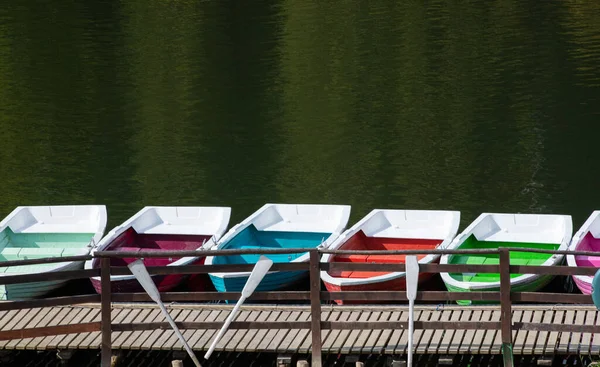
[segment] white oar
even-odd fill
[[[405,266],[406,264],[406,287],[407,297],[409,301],[409,321],[408,328],[409,326],[408,335],[408,367],[412,367],[413,347],[414,314],[414,303],[416,296],[418,286],[419,268],[418,261],[416,256],[406,256]]]
[[[199,361],[189,346],[162,302],[160,298],[160,294],[143,263],[141,260],[137,260],[127,265],[133,274],[137,279],[151,299],[156,302],[177,336],[196,366],[197,367],[202,367]]]
[[[255,265],[244,287],[240,298],[232,310],[226,321],[209,348],[204,357],[206,359],[210,358],[211,355],[219,341],[227,330],[231,322],[232,322],[244,301],[252,294],[266,274],[267,274],[273,263],[273,261],[266,257],[261,255],[258,261]]]

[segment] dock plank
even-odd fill
[[[450,345],[448,349],[448,354],[457,354],[461,348],[467,330],[461,329],[457,329],[454,334]],[[461,316],[460,321],[470,321],[474,320],[473,316],[474,310],[470,309],[464,311]]]
[[[275,352],[280,349],[280,346],[290,331],[290,329],[279,329],[273,337],[268,345],[265,349],[265,351],[270,351]],[[296,311],[291,311],[288,315],[285,321],[292,322],[298,321],[297,320],[300,315],[300,312]]]
[[[221,351],[225,349],[230,343],[233,338],[238,332],[238,330],[229,328],[222,337],[220,341],[215,345],[215,351]],[[250,315],[252,311],[242,309],[236,316],[235,321],[246,321]],[[212,338],[208,345],[209,347],[212,342]]]
[[[331,347],[323,351],[327,351],[330,353],[340,353],[350,334],[352,330],[342,330],[337,336],[331,345]],[[360,311],[354,311],[349,314],[347,319],[342,321],[353,323],[352,322],[358,321],[358,320],[362,312]],[[347,315],[347,313],[343,313],[343,315]]]
[[[536,337],[534,341],[533,354],[539,355],[543,355],[546,349],[548,338],[548,331],[541,331],[536,334]],[[553,320],[554,316],[554,310],[549,309],[543,311],[543,316],[541,322],[545,324],[551,324]]]
[[[346,354],[350,353],[350,352],[357,342],[359,342],[359,339],[363,340],[365,338],[360,338],[361,334],[364,334],[368,332],[368,330],[360,329],[356,329],[350,331],[345,341],[341,343],[340,352]],[[371,316],[372,312],[370,311],[366,310],[359,313],[357,321],[365,322],[368,321]],[[358,345],[355,347],[359,350],[361,350],[363,345],[362,346],[363,341],[360,346]]]
[[[475,330],[474,336],[469,349],[469,353],[476,354],[481,354],[482,345],[485,338],[488,333],[491,334],[494,330]],[[495,310],[484,310],[481,315],[479,321],[486,322],[490,321]]]
[[[47,326],[53,319],[57,317],[58,313],[63,309],[60,307],[54,307],[52,308],[48,308],[48,312],[44,313],[39,313],[32,322],[27,325],[34,328],[39,327],[43,327]],[[28,338],[27,342],[24,346],[24,349],[35,349],[35,347],[39,342],[41,338]]]
[[[437,354],[448,354],[451,345],[454,338],[454,334],[455,334],[457,330],[449,329],[445,330],[442,338],[440,344],[437,349]],[[449,316],[451,321],[460,321],[464,310],[455,309],[451,310],[451,314]]]
[[[569,340],[568,353],[578,353],[580,347],[580,343],[582,335],[582,333],[578,332],[572,332]],[[583,325],[586,315],[586,311],[582,310],[576,310],[574,325]]]
[[[418,343],[415,338],[415,342],[414,349],[417,354],[422,354],[426,353],[431,343],[432,338],[435,330],[430,329],[422,330],[422,335]],[[442,314],[442,312],[438,310],[431,311],[428,321],[439,321]]]
[[[218,333],[218,329],[206,329],[204,333],[197,340],[192,348],[198,350],[206,350],[208,349],[213,338]],[[219,322],[224,322],[229,315],[231,311],[230,309],[226,309],[221,311],[215,318],[209,318],[210,321]]]
[[[64,349],[77,349],[78,346],[88,333],[79,333],[75,334],[70,334],[60,341],[58,347]],[[81,323],[86,323],[91,322],[95,320],[100,320],[100,314],[101,310],[98,308],[91,308],[90,310],[84,317],[81,321]]]
[[[379,341],[384,329],[373,329],[364,344],[364,346],[361,351],[356,353],[368,354],[377,353],[378,355],[385,346],[380,344]],[[384,312],[379,312],[379,316],[377,321],[381,322],[388,321],[392,312],[386,311],[382,311]]]
[[[560,332],[559,336],[558,345],[557,349],[559,353],[567,353],[571,336],[571,333],[567,332]],[[571,310],[566,310],[563,323],[568,324],[573,324],[575,320],[575,310],[569,309]]]
[[[81,323],[84,318],[88,315],[91,309],[87,307],[81,307],[72,319],[68,321],[69,324],[74,325]],[[64,341],[68,337],[73,337],[77,334],[65,334],[63,335],[58,335],[49,343],[48,348],[59,349]],[[20,343],[15,347],[18,349],[22,349]]]
[[[357,336],[352,346],[348,352],[354,354],[360,354],[364,349],[369,348],[369,349],[373,347],[367,343],[371,335],[376,330],[361,330]],[[363,321],[375,322],[379,321],[382,313],[378,311],[370,312],[367,319],[358,320],[360,321],[365,320]]]
[[[123,332],[113,332],[111,336],[112,344],[112,349],[129,349],[131,343],[134,339],[132,337],[135,332],[131,331],[125,331]],[[160,312],[160,310],[153,309],[149,308],[145,308],[140,310],[130,322],[135,323],[143,323],[146,319],[152,315],[153,311]]]
[[[558,343],[559,343],[560,332],[549,332],[548,335],[548,341],[547,339],[545,354],[555,353],[555,351],[558,351],[559,347]],[[565,316],[565,310],[554,310],[553,323],[563,323]]]
[[[526,330],[518,330],[516,334],[515,339],[513,339],[513,354],[522,354],[526,338],[527,332]],[[521,322],[526,323],[530,323],[533,317],[533,310],[524,310]]]
[[[141,347],[142,350],[147,350],[152,349],[156,342],[159,341],[162,336],[168,332],[173,330],[162,330],[156,329],[158,330],[154,330],[142,344]],[[167,309],[171,317],[175,320],[178,316],[182,309]],[[164,321],[165,317],[161,313],[158,321]]]
[[[40,313],[41,309],[40,308],[36,309],[23,310],[27,311],[24,316],[19,317],[18,315],[11,320],[5,325],[3,326],[3,330],[17,330],[21,329],[26,328],[27,324],[34,320],[36,316]],[[0,341],[0,348],[13,349],[22,339],[15,339],[13,340]]]
[[[580,355],[589,355],[591,352],[591,345],[592,333],[582,333],[580,344],[580,347],[578,353]],[[594,325],[596,321],[597,311],[593,310],[587,310],[584,325]]]
[[[132,334],[129,338],[127,348],[135,350],[141,350],[144,343],[150,336],[155,331],[151,330],[145,330],[140,332],[139,331]],[[157,309],[154,309],[145,321],[148,322],[158,322],[164,320],[164,316],[163,316],[161,311]]]
[[[595,333],[597,334],[592,334],[591,341],[590,351],[590,355],[594,356],[598,356],[600,353],[600,333]],[[596,311],[596,317],[594,325],[600,325],[600,312]]]
[[[50,336],[45,337],[38,345],[37,348],[39,350],[53,349],[57,343],[60,338],[64,337],[65,334],[62,335]],[[69,308],[67,313],[64,318],[57,323],[57,325],[67,325],[74,324],[73,321],[82,311],[82,310],[75,308]]]
[[[487,330],[484,337],[483,336],[480,351],[481,354],[490,354],[494,353],[495,347],[494,343],[496,338],[496,334],[500,333],[500,330]],[[492,313],[490,319],[491,322],[496,322],[500,321],[501,313],[499,309],[495,309],[491,311]],[[498,345],[498,349],[502,346]]]
[[[188,344],[192,349],[196,349],[196,344],[205,334],[210,332],[212,330],[206,329],[201,330],[196,330],[188,340]],[[206,317],[205,321],[210,322],[217,320],[225,320],[227,317],[227,311],[223,310],[212,310]],[[197,349],[201,349],[200,345]],[[204,346],[204,344],[201,345]]]
[[[395,329],[389,339],[388,344],[386,348],[386,353],[403,354],[407,346],[406,343],[402,344],[402,342],[404,334],[408,332],[404,329]],[[409,316],[408,311],[402,311],[397,317],[394,321],[408,321]],[[414,319],[416,320],[421,316],[422,310],[415,310]]]
[[[523,344],[523,349],[521,354],[531,355],[534,354],[535,346],[537,340],[540,332],[531,330],[525,334],[525,338]],[[543,318],[544,310],[534,310],[533,313],[531,323],[541,323]]]
[[[472,343],[474,339],[475,334],[476,330],[465,330],[463,335],[463,339],[457,353],[465,354],[469,352]],[[472,314],[469,321],[477,322],[480,321],[483,314],[483,310],[475,309]]]
[[[299,335],[303,329],[291,329],[290,331],[282,341],[278,348],[277,352],[287,352],[291,350],[295,351],[298,347],[292,347],[293,342],[301,337]],[[298,317],[296,321],[310,321],[310,313],[308,312],[300,311]],[[309,330],[304,330],[307,331]]]
[[[249,329],[245,334],[238,344],[237,349],[239,351],[249,351],[252,343],[256,341],[258,343],[256,340],[258,338],[257,335],[259,331],[262,333],[266,333],[266,330],[253,329]],[[267,320],[272,312],[271,310],[265,310],[259,311],[258,315],[254,314],[253,316],[257,322],[263,322]]]
[[[73,310],[69,307],[64,307],[59,309],[55,316],[47,321],[45,325],[37,325],[40,326],[53,326],[57,325]],[[47,344],[54,336],[49,336],[47,337],[40,337],[32,338],[31,342],[28,345],[29,348],[34,349],[38,349],[43,350]],[[47,339],[47,342],[44,340]]]
[[[250,330],[239,330],[234,336],[232,340],[228,343],[224,349],[224,351],[228,351],[230,352],[243,350],[242,343],[244,339]],[[247,316],[246,321],[257,321],[261,311],[255,310],[251,310]]]
[[[171,329],[169,329],[164,331],[160,337],[156,340],[151,349],[158,349],[165,350],[164,345],[172,338],[177,338],[176,333]],[[173,313],[169,312],[173,318],[174,322],[181,322],[186,321],[187,316],[193,311],[189,309],[183,309],[174,316]]]
[[[171,337],[162,345],[161,349],[166,350],[177,350],[184,347],[180,342],[176,334],[173,333]],[[189,322],[198,322],[198,318],[202,312],[199,310],[191,310],[182,321]],[[187,331],[194,331],[192,330],[183,329],[180,330],[186,342],[188,339],[184,333]]]

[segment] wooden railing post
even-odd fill
[[[320,292],[321,288],[320,277],[320,255],[317,249],[310,251],[310,268],[309,272],[310,276],[310,290],[311,312],[311,325],[312,347],[312,367],[322,367],[321,336],[321,307]]]
[[[102,336],[101,353],[101,367],[110,367],[112,354],[111,347],[111,293],[110,270],[110,258],[102,258],[101,261],[101,332]]]
[[[513,367],[512,338],[512,315],[511,298],[510,294],[511,290],[510,277],[510,253],[508,248],[499,248],[500,283],[501,315],[501,325],[502,351],[504,363],[504,367]]]

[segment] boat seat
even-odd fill
[[[2,248],[1,254],[6,257],[8,258],[11,257],[18,257],[19,253],[22,249],[23,248],[17,247],[7,247],[3,249]]]
[[[405,255],[368,255],[366,261],[366,262],[375,263],[404,263],[405,261]]]
[[[357,254],[352,254],[350,255],[344,254],[340,255],[336,255],[334,256],[332,261],[335,262],[343,262],[362,263],[367,262],[367,255]]]
[[[39,273],[47,270],[54,267],[62,266],[67,263],[53,263],[51,264],[44,264],[28,265],[16,266],[5,268],[4,273]]]

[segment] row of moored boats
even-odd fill
[[[154,251],[177,250],[322,248],[344,250],[368,250],[372,251],[403,250],[524,248],[560,250],[600,251],[600,211],[594,212],[573,237],[571,216],[564,215],[483,213],[459,235],[460,211],[392,210],[375,209],[346,231],[351,206],[337,205],[267,204],[227,231],[231,212],[229,207],[145,207],[125,222],[104,235],[107,217],[105,206],[40,206],[18,207],[0,223],[0,261],[84,255],[98,251]],[[328,290],[405,290],[405,272],[337,271],[321,271],[321,277]],[[499,275],[480,273],[442,273],[441,276],[449,291],[486,291],[499,289]],[[196,264],[254,264],[260,255],[238,255],[172,258],[145,258],[146,266],[178,266]],[[0,276],[96,268],[101,265],[97,258],[84,263],[80,261],[1,267]],[[63,285],[64,280],[46,282],[0,285],[0,300],[26,299],[41,296]],[[419,263],[466,264],[499,264],[498,254],[440,255],[419,255]],[[404,263],[405,255],[324,254],[321,262],[384,263]],[[205,276],[164,275],[152,277],[160,291],[168,291],[185,281],[192,290],[211,289]],[[292,287],[306,277],[307,272],[273,272],[267,273],[257,290],[268,291]],[[248,277],[248,272],[209,273],[209,278],[216,291],[241,291]],[[534,252],[510,252],[510,260],[512,265],[560,265],[565,256]],[[511,277],[512,289],[518,291],[536,291],[551,281],[552,275],[521,274]],[[114,292],[129,292],[142,291],[134,276],[111,276],[111,285]],[[600,257],[570,256],[566,259],[570,266],[600,266]],[[275,263],[308,261],[308,252],[296,254],[268,255]],[[573,276],[577,285],[585,295],[591,292],[591,276]],[[135,258],[112,258],[111,266],[125,266]],[[94,276],[91,281],[96,290],[100,293],[100,278]],[[419,282],[425,281],[432,274],[422,274]]]

